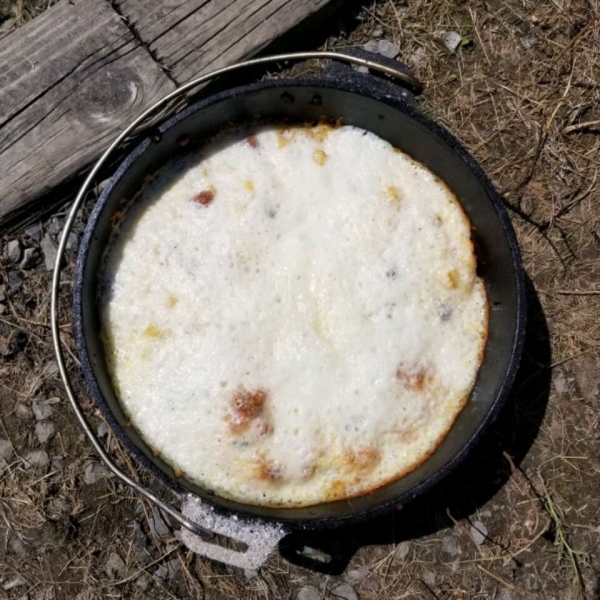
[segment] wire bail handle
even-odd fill
[[[64,387],[73,409],[87,437],[109,470],[124,483],[157,506],[179,523],[182,527],[204,539],[212,536],[212,532],[187,517],[179,510],[159,498],[152,492],[131,478],[114,463],[96,436],[81,408],[72,386],[65,363],[59,329],[58,313],[60,280],[62,269],[62,263],[68,238],[74,222],[92,182],[103,165],[128,135],[172,100],[178,98],[188,91],[221,75],[250,67],[281,61],[297,61],[311,59],[330,59],[366,67],[397,79],[417,93],[421,92],[423,88],[422,83],[410,74],[396,68],[367,59],[338,52],[321,51],[282,54],[252,59],[217,69],[198,77],[179,87],[149,107],[127,126],[120,133],[95,163],[82,185],[67,216],[58,247],[51,287],[51,305],[50,318],[54,351]]]

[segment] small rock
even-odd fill
[[[155,576],[162,580],[168,579],[167,578],[169,572],[167,567],[163,565],[159,565],[153,572]]]
[[[36,424],[35,428],[35,432],[37,437],[40,444],[44,444],[55,435],[56,431],[54,424],[50,421],[41,421]]]
[[[32,239],[37,242],[41,242],[43,230],[41,223],[37,223],[32,225],[25,229],[25,233]]]
[[[420,45],[415,51],[409,58],[409,62],[416,67],[420,66],[424,63],[426,56],[426,51],[424,47]]]
[[[19,538],[14,538],[9,543],[9,548],[11,552],[20,558],[24,558],[28,553],[27,547],[25,543]]]
[[[24,458],[25,468],[38,468],[43,469],[49,464],[50,460],[48,455],[46,451],[40,450],[36,450],[28,453]]]
[[[6,591],[19,587],[26,585],[27,583],[19,574],[3,583],[3,589]]]
[[[360,582],[366,578],[368,574],[368,570],[360,568],[358,569],[354,569],[347,572],[347,578],[351,581],[356,583]]]
[[[158,508],[154,506],[152,514],[150,517],[150,524],[153,530],[157,536],[162,537],[168,537],[172,534],[160,512]]]
[[[515,600],[515,597],[510,591],[506,590],[502,590],[496,598],[496,600]]]
[[[8,461],[11,457],[13,452],[13,448],[11,442],[5,439],[0,439],[0,457]]]
[[[52,407],[42,398],[37,398],[33,400],[32,407],[33,411],[35,415],[36,419],[41,421],[47,419],[52,415],[53,411]]]
[[[535,43],[536,40],[535,35],[531,34],[527,34],[527,35],[522,36],[520,40],[522,45],[527,49],[531,49]]]
[[[47,228],[47,232],[52,235],[55,236],[62,230],[62,222],[60,219],[56,218],[52,218]]]
[[[133,532],[132,551],[136,561],[145,566],[150,560],[150,556],[147,550],[147,539],[141,528],[139,522],[133,520],[132,526]]]
[[[573,373],[575,377],[575,381],[580,392],[585,399],[594,405],[596,400],[600,400],[600,369],[593,355],[590,354],[577,357],[572,362]]]
[[[146,573],[142,573],[135,581],[135,585],[143,590],[147,588],[150,583],[151,579],[150,578]]]
[[[109,556],[105,567],[105,571],[108,576],[112,579],[123,578],[126,572],[126,566],[124,562],[120,556],[116,552],[112,552]]]
[[[559,370],[556,374],[554,380],[554,384],[556,391],[560,394],[564,394],[568,389],[568,385],[563,371]]]
[[[377,28],[373,30],[372,35],[373,37],[378,38],[382,36],[383,35],[383,31],[381,28]]]
[[[17,405],[15,411],[18,416],[22,418],[31,418],[33,415],[31,409],[24,404],[23,405],[22,403]]]
[[[404,541],[397,545],[396,555],[397,553],[398,558],[403,559],[407,556],[410,550],[410,543],[406,541]]]
[[[377,578],[373,577],[369,577],[363,582],[362,587],[366,590],[368,590],[372,592],[378,592],[380,588],[380,584]]]
[[[9,261],[16,263],[20,260],[21,256],[22,250],[21,244],[19,240],[15,239],[16,240],[10,240],[7,245],[6,256]]]
[[[450,535],[448,535],[443,538],[442,543],[442,552],[450,555],[451,556],[455,556],[459,553],[459,549],[458,544],[455,538]]]
[[[65,499],[61,498],[55,498],[51,500],[50,505],[54,512],[60,515],[66,515],[70,513],[70,505]]]
[[[71,231],[68,236],[66,246],[67,249],[72,251],[76,251],[79,245],[79,235],[76,233]]]
[[[398,55],[400,51],[397,45],[390,41],[385,39],[378,41],[378,52],[383,56],[393,59]]]
[[[249,581],[253,579],[257,576],[257,572],[253,570],[249,569],[244,569],[243,573],[246,580],[247,581]]]
[[[321,593],[313,587],[309,586],[303,586],[299,591],[297,595],[297,600],[321,600]]]
[[[364,50],[369,51],[367,52],[377,53],[378,51],[378,41],[374,40],[370,40],[363,46]]]
[[[39,254],[37,248],[26,248],[24,252],[23,257],[20,263],[20,267],[25,270],[31,269],[36,266],[39,258]]]
[[[343,600],[360,600],[356,592],[353,587],[348,584],[341,584],[332,590],[332,593],[334,596]]]
[[[175,578],[178,573],[181,569],[181,560],[177,557],[168,561],[166,566],[168,571],[167,579],[171,580]]]
[[[44,255],[45,264],[47,271],[52,271],[54,268],[58,249],[56,244],[50,235],[46,233],[42,241],[42,251]]]
[[[97,428],[97,436],[101,439],[105,437],[108,433],[108,427],[106,423],[102,422]]]
[[[476,544],[481,545],[485,542],[488,534],[488,528],[480,521],[474,521],[470,529],[472,537]]]
[[[95,461],[89,461],[84,468],[84,473],[83,480],[86,485],[93,485],[102,480],[107,478],[109,474],[106,468],[99,463]]]
[[[442,41],[451,53],[455,52],[460,45],[462,41],[462,36],[458,32],[454,31],[445,31],[442,36]]]
[[[102,181],[97,184],[97,190],[98,194],[102,193],[108,184],[110,180],[110,178],[108,178]]]
[[[422,580],[427,586],[431,588],[435,586],[436,580],[435,574],[433,572],[429,571],[425,571],[422,576]]]
[[[22,277],[13,271],[9,271],[6,278],[6,282],[11,293],[14,293],[20,289],[23,285],[23,281]]]

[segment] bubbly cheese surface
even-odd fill
[[[136,203],[119,225],[105,260],[101,298],[101,317],[108,364],[119,399],[134,426],[153,449],[179,474],[222,496],[250,504],[304,506],[363,494],[412,470],[438,446],[469,396],[482,358],[487,329],[487,303],[483,283],[477,276],[469,223],[455,197],[431,172],[375,135],[351,126],[258,129],[251,134],[231,134],[191,154],[145,187]]]

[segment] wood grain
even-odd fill
[[[197,75],[256,53],[284,33],[329,4],[333,0],[62,0],[59,3],[25,26],[0,39],[0,226],[26,213],[32,201],[83,170],[106,148],[119,129],[160,97]]]
[[[119,9],[129,20],[160,63],[166,67],[177,82],[181,84],[203,73],[247,57],[259,51],[275,39],[329,4],[331,0],[182,0],[159,2],[153,0],[117,0]]]

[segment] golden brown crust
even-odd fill
[[[412,365],[408,366],[401,363],[396,370],[395,377],[401,382],[404,387],[413,391],[420,392],[424,391],[428,385],[432,383],[432,377],[422,365]]]
[[[263,390],[250,391],[240,388],[235,392],[230,404],[230,410],[225,419],[228,424],[230,432],[235,435],[239,435],[247,431],[252,421],[260,417],[263,413],[268,394]],[[262,436],[268,433],[273,429],[267,421],[263,421],[259,426],[259,432]]]

